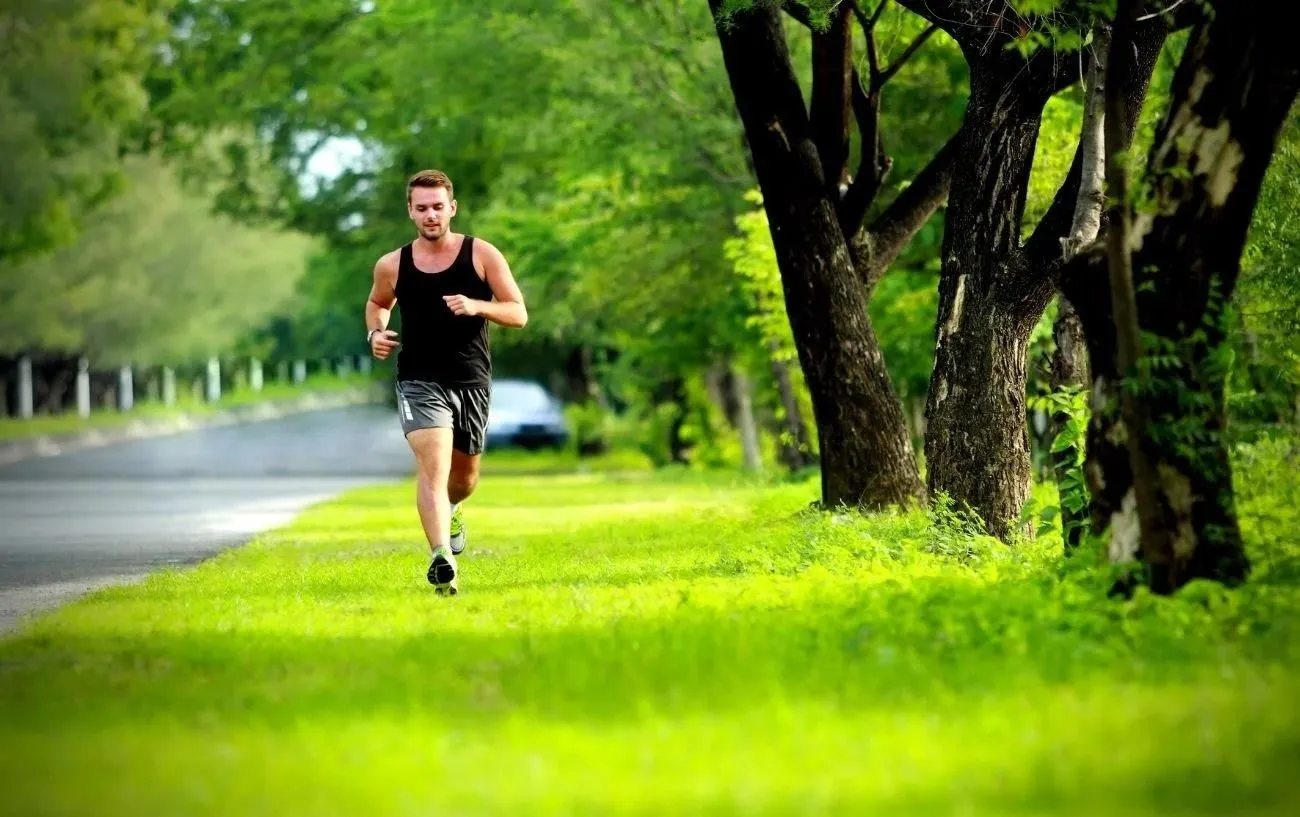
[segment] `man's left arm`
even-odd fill
[[[525,326],[528,318],[523,296],[502,253],[486,241],[479,241],[478,246],[482,247],[485,279],[493,293],[493,301],[471,299],[463,295],[444,296],[447,305],[456,315],[480,316],[505,327],[520,328]]]

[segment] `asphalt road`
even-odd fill
[[[49,609],[102,586],[138,580],[160,566],[193,563],[245,541],[260,531],[286,522],[307,507],[357,485],[413,474],[413,462],[391,407],[358,406],[310,412],[242,425],[217,427],[28,460],[0,468],[0,633],[12,629],[27,614]]]

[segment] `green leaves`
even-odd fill
[[[142,364],[186,362],[230,350],[240,338],[283,307],[304,267],[310,242],[303,236],[252,228],[210,215],[205,198],[181,187],[174,170],[156,158],[131,157],[123,164],[128,181],[121,194],[95,211],[93,223],[83,236],[52,253],[17,264],[0,264],[0,352],[11,353],[34,348],[48,352],[89,355],[94,365],[132,362]],[[47,314],[57,310],[49,319],[33,320],[31,316]]]
[[[141,84],[145,67],[161,32],[163,0],[98,0],[94,4],[69,0],[7,0],[0,9],[0,260],[16,261],[69,241],[80,228],[86,211],[110,195],[121,181],[117,149],[145,115],[147,100]]]
[[[795,345],[786,313],[780,274],[765,212],[761,209],[761,194],[756,190],[746,195],[746,199],[760,207],[737,217],[736,222],[740,235],[729,239],[724,243],[725,254],[741,281],[741,286],[750,305],[750,315],[745,323],[756,330],[775,359],[793,362],[796,358]]]
[[[1063,539],[1068,543],[1077,540],[1070,538],[1073,531],[1087,529],[1087,518],[1084,512],[1091,500],[1083,469],[1086,459],[1086,444],[1090,413],[1088,405],[1088,392],[1079,386],[1066,386],[1050,392],[1031,396],[1027,399],[1027,407],[1032,411],[1046,412],[1060,427],[1049,447],[1057,466],[1057,504],[1053,505],[1044,501],[1030,501],[1022,511],[1020,523],[1026,525],[1038,517],[1037,536],[1043,536],[1055,530],[1055,522],[1059,517]]]

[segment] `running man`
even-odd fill
[[[462,552],[468,539],[460,507],[476,487],[487,428],[492,369],[487,321],[520,329],[528,321],[523,297],[501,252],[489,242],[450,230],[457,207],[451,180],[440,170],[424,170],[411,177],[407,184],[408,214],[419,234],[413,241],[382,256],[374,266],[372,287],[365,309],[368,342],[374,357],[383,361],[400,345],[396,366],[396,389],[401,426],[417,463],[417,509],[433,558],[426,577],[439,593],[458,591],[456,555]],[[403,338],[387,328],[392,309],[401,303]]]

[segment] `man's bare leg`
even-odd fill
[[[449,501],[453,504],[457,504],[468,498],[473,492],[478,483],[481,454],[470,455],[458,450],[453,449],[451,459],[448,486]]]
[[[451,515],[450,534],[450,543],[453,553],[460,554],[467,544],[467,535],[462,517],[458,512],[458,506],[472,494],[477,484],[479,475],[479,463],[481,455],[477,454],[471,455],[457,449],[453,449],[448,485],[448,493]]]
[[[450,550],[450,503],[448,495],[448,483],[451,470],[452,434],[450,428],[426,428],[413,431],[406,436],[417,461],[417,507],[426,538],[434,559],[429,571],[429,581],[436,585],[448,585],[455,592],[456,564]]]

